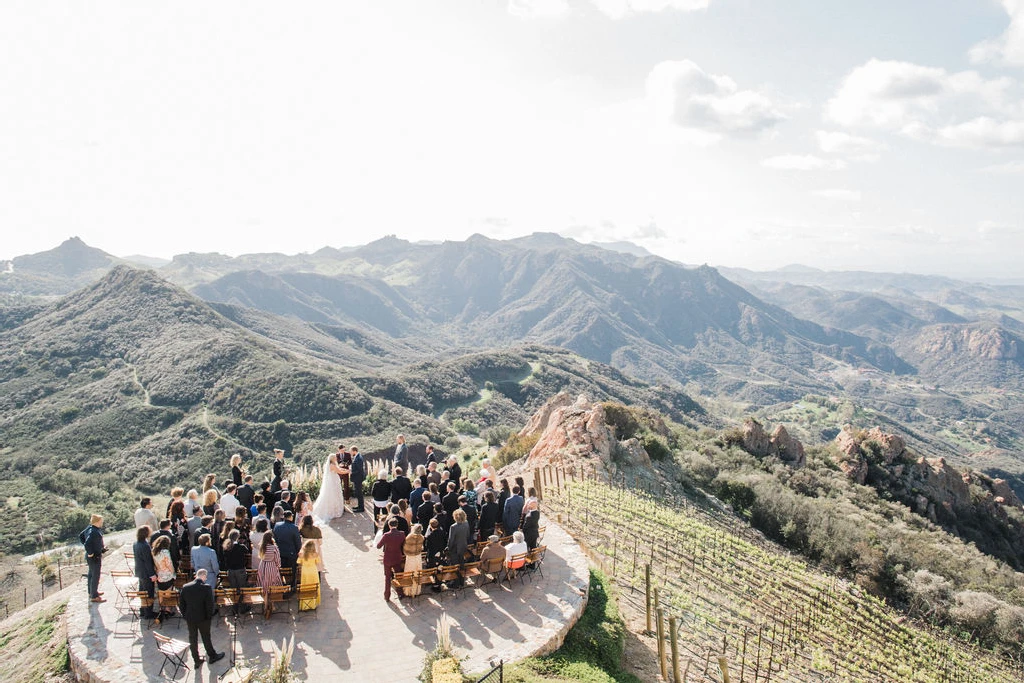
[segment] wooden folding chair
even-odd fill
[[[180,629],[180,623],[182,616],[178,607],[178,602],[179,592],[173,588],[164,590],[157,590],[157,604],[160,611],[166,613],[171,617],[178,618],[178,623],[177,625]]]
[[[415,583],[417,571],[411,571],[409,572],[398,572],[394,573],[391,582],[391,587],[403,594],[407,594],[407,589],[411,588]]]
[[[266,604],[262,590],[259,586],[254,587],[244,587],[239,590],[239,603],[243,606],[248,606],[250,615],[254,617],[257,612],[266,614]]]
[[[264,595],[265,607],[264,614],[267,619],[271,618],[274,613],[286,611],[290,614],[290,597],[284,597],[291,592],[291,587],[287,585],[280,586],[270,586],[266,591]],[[282,603],[286,606],[285,610],[277,609]]]
[[[527,554],[527,567],[532,572],[538,572],[543,578],[542,566],[547,550],[547,546],[539,546]]]
[[[518,577],[522,585],[523,582],[523,569],[526,563],[527,553],[520,553],[512,556],[509,561],[505,564],[506,571],[505,578],[511,585],[512,580]]]
[[[482,574],[490,580],[486,583],[500,583],[502,572],[504,569],[504,557],[497,557],[480,563],[480,570]]]
[[[461,575],[461,566],[456,564],[444,566],[437,568],[436,582],[447,586],[454,592],[464,589],[464,582]]]
[[[318,611],[320,592],[320,583],[305,583],[298,585],[296,589],[297,605],[297,616],[301,616],[305,612],[313,612],[314,616],[318,619]],[[312,608],[303,609],[304,604],[308,606],[312,604]]]
[[[123,614],[127,607],[127,600],[126,593],[129,591],[138,591],[138,580],[133,571],[117,570],[111,570],[110,575],[118,596],[115,601],[115,609]]]
[[[183,641],[174,639],[168,636],[163,635],[157,632],[152,633],[157,644],[157,648],[160,653],[164,655],[165,659],[160,669],[158,676],[161,676],[165,666],[169,663],[174,664],[174,670],[170,678],[175,679],[180,669],[191,670],[186,662],[185,657],[190,648],[190,643]]]
[[[476,577],[483,576],[480,560],[466,563],[461,567],[461,575],[464,581],[469,584],[474,586],[473,581]]]
[[[215,590],[215,602],[218,607],[224,607],[225,614],[228,609],[234,610],[238,603],[238,590],[233,588],[219,588]]]
[[[134,556],[133,552],[129,551],[124,551],[123,554],[125,561],[127,569],[134,574],[135,569],[134,560]]]
[[[137,619],[141,623],[143,618],[142,611],[148,608],[152,608],[154,601],[146,591],[126,591],[126,603],[132,618],[132,626]]]
[[[426,569],[414,571],[414,580],[421,586],[421,590],[420,594],[422,595],[422,587],[435,585],[437,573],[437,568],[433,568],[429,569]]]

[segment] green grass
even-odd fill
[[[586,683],[640,683],[640,679],[621,670],[620,663],[625,643],[626,627],[621,617],[613,594],[609,592],[607,578],[601,573],[592,569],[590,575],[589,602],[580,620],[568,633],[562,647],[550,655],[526,659],[505,669],[504,680],[509,683],[533,683],[559,681],[582,681]]]
[[[66,640],[57,628],[67,604],[63,603],[40,612],[31,614],[0,631],[0,680],[12,683],[29,683],[42,682],[67,673],[70,669]]]

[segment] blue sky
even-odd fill
[[[0,40],[8,57],[0,62],[0,259],[49,248],[71,234],[115,254],[169,255],[187,251],[302,251],[357,244],[391,233],[410,239],[462,239],[477,231],[500,238],[551,230],[585,241],[631,240],[680,262],[770,268],[797,262],[833,269],[903,270],[969,276],[1019,276],[1024,231],[1024,0],[921,1],[757,0],[476,0],[463,2],[309,3],[294,7],[256,2],[187,6],[29,2],[0,6]]]

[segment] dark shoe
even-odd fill
[[[227,655],[223,652],[218,653],[208,656],[208,660],[211,665],[223,659]]]
[[[194,662],[194,669],[197,670],[201,668],[204,662],[202,658]]]
[[[356,508],[351,511],[354,513],[361,513],[365,512],[365,508]]]

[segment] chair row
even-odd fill
[[[483,562],[478,560],[462,564],[447,565],[434,568],[395,573],[392,579],[392,587],[404,591],[415,586],[449,586],[456,590],[463,590],[475,580],[479,580],[475,587],[506,581],[510,583],[518,577],[521,583],[523,579],[535,570],[543,577],[542,566],[547,550],[547,546],[539,546],[532,551],[514,556],[506,562],[504,558],[496,558]]]

